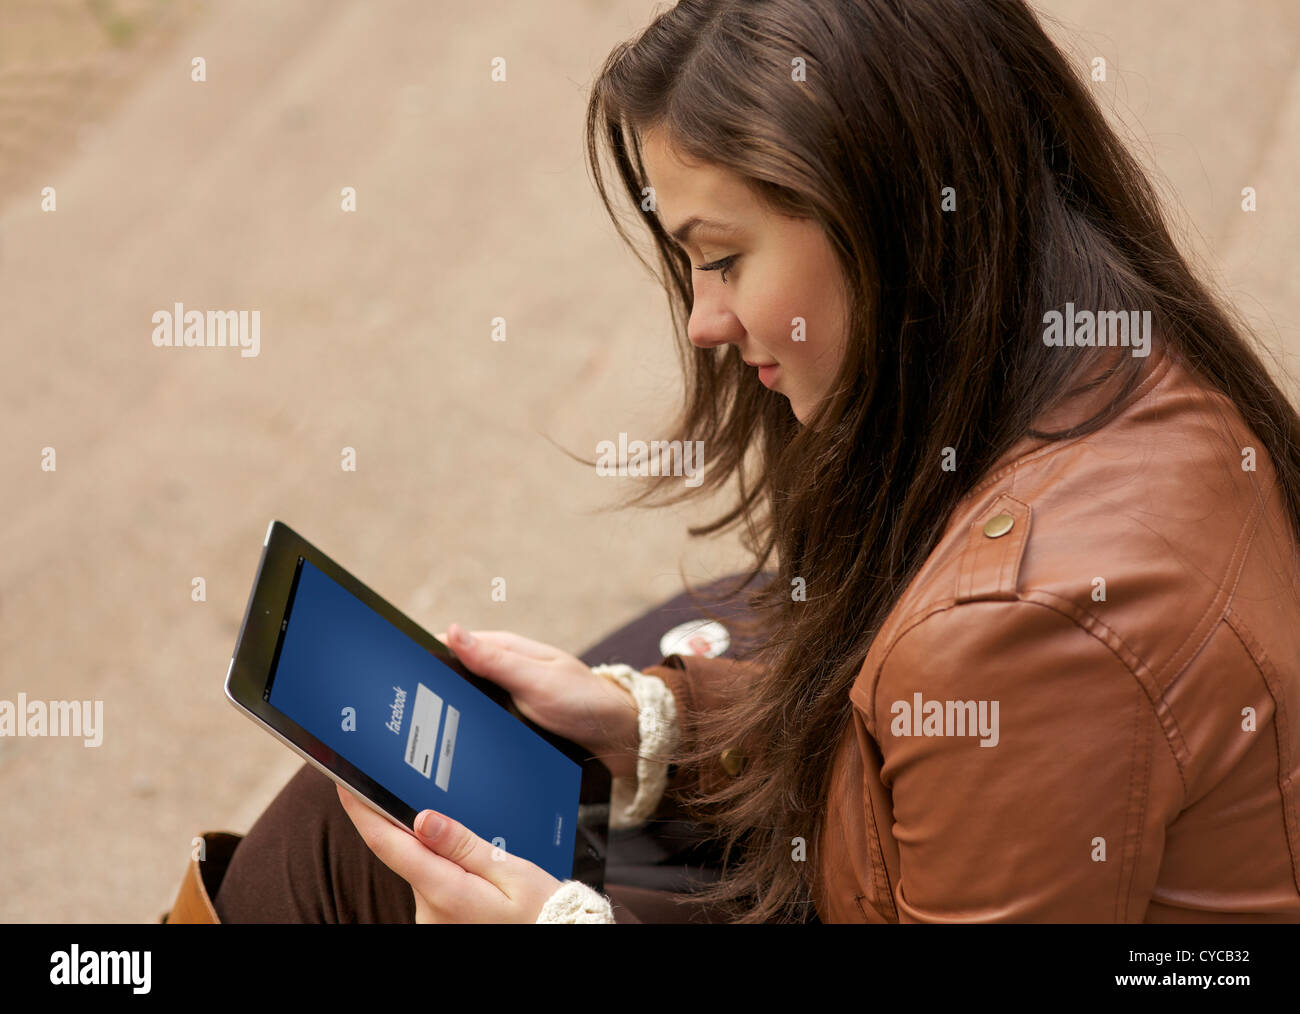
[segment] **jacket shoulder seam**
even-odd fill
[[[1210,600],[1202,614],[1191,627],[1187,636],[1155,676],[1163,684],[1167,678],[1170,684],[1189,666],[1208,642],[1216,626],[1224,620],[1234,599],[1245,563],[1257,532],[1263,507],[1262,503],[1257,499],[1248,517],[1238,532],[1232,553],[1219,585],[1219,590]],[[1193,649],[1187,649],[1196,636],[1199,629],[1202,634]]]
[[[892,635],[880,664],[882,669],[898,641],[918,625],[937,613],[968,604],[993,601],[1039,603],[1069,618],[1078,627],[1109,647],[1142,686],[1166,735],[1186,791],[1184,767],[1191,760],[1184,736],[1165,699],[1165,691],[1194,661],[1231,609],[1250,548],[1258,531],[1263,505],[1258,499],[1237,534],[1232,554],[1220,580],[1218,590],[1188,630],[1188,634],[1157,670],[1147,663],[1114,628],[1105,623],[1096,613],[1080,606],[1071,599],[1041,588],[1026,588],[1010,599],[979,595],[968,599],[952,597],[932,601],[911,613]],[[872,678],[870,693],[874,698],[880,668]],[[1014,476],[1007,495],[1014,489]],[[1017,462],[1008,468],[1014,473]]]
[[[980,599],[957,602],[953,600],[933,605],[922,613],[916,614],[891,638],[873,672],[865,696],[874,701],[882,672],[903,637],[935,615],[968,605],[991,602],[1005,605],[1022,604],[1048,609],[1066,618],[1078,629],[1108,651],[1127,672],[1141,690],[1162,733],[1178,772],[1184,799],[1188,791],[1183,757],[1189,756],[1185,739],[1161,689],[1157,687],[1150,669],[1116,632],[1093,614],[1082,610],[1070,600],[1046,591],[1026,592],[1014,599]]]
[[[1242,616],[1230,607],[1226,612],[1223,623],[1230,629],[1258,674],[1273,701],[1276,750],[1278,769],[1278,787],[1294,882],[1300,891],[1300,850],[1296,847],[1300,839],[1300,814],[1297,814],[1293,795],[1287,791],[1288,773],[1292,770],[1288,736],[1283,732],[1289,732],[1291,718],[1286,709],[1285,696],[1274,683],[1272,668],[1268,663],[1267,655]]]

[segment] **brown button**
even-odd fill
[[[720,758],[720,762],[729,775],[734,776],[738,775],[744,768],[747,759],[735,748],[728,748],[721,753]]]
[[[986,537],[993,538],[998,538],[1010,531],[1014,524],[1014,517],[1007,513],[1001,513],[992,518],[985,524],[983,530]]]

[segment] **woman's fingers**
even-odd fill
[[[403,877],[428,851],[420,842],[378,814],[346,788],[338,784],[337,790],[342,805],[365,842],[384,864]]]
[[[482,878],[502,889],[503,879],[509,871],[512,858],[504,849],[485,841],[462,824],[432,810],[426,810],[417,816],[415,827],[418,838],[427,848],[464,871]]]
[[[466,632],[454,623],[449,629],[449,645],[471,671],[492,681],[517,697],[533,688],[541,660],[514,652],[496,635],[500,632],[478,632],[471,642],[465,639]]]
[[[487,630],[472,632],[476,640],[485,640],[515,654],[537,661],[551,661],[557,657],[557,652],[554,647],[522,636],[510,631]],[[448,631],[449,635],[456,634],[459,642],[458,633],[464,629],[458,624],[452,624]]]
[[[381,862],[408,883],[438,910],[447,910],[453,913],[472,912],[496,901],[491,895],[497,894],[491,884],[467,873],[465,869],[392,824],[343,787],[338,785],[338,793],[343,806],[367,845]],[[485,887],[489,892],[485,898],[481,893]]]
[[[439,887],[445,892],[435,905],[438,910],[451,913],[479,913],[478,921],[535,922],[547,901],[561,885],[560,880],[528,860],[509,854],[501,838],[489,843],[455,820],[433,811],[423,811],[414,822],[417,834],[428,848],[465,872],[462,880]],[[470,921],[471,917],[452,914],[451,921]],[[418,894],[420,885],[412,884]]]
[[[543,869],[484,840],[457,821],[428,809],[417,815],[414,836],[388,822],[340,784],[338,794],[344,809],[375,856],[410,885],[415,898],[417,923],[535,923],[545,904],[562,882]]]

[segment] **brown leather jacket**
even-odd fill
[[[1028,438],[1005,456],[957,509],[943,538],[887,618],[849,694],[853,718],[834,761],[831,789],[815,854],[815,903],[822,922],[1054,921],[1059,922],[1300,921],[1300,567],[1270,460],[1235,409],[1157,347],[1144,381],[1121,414],[1092,435],[1050,444]],[[685,746],[694,746],[690,716],[743,686],[755,663],[673,655],[648,671],[666,681],[677,698]],[[1041,422],[1043,430],[1093,406],[1077,399]],[[720,762],[702,783],[728,777]]]

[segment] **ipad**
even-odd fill
[[[417,813],[428,807],[457,820],[484,840],[532,862],[560,879],[577,879],[603,892],[611,781],[607,767],[582,748],[538,726],[519,712],[507,691],[468,670],[447,647],[283,523],[271,521],[226,681],[226,696],[240,710],[328,776],[348,788],[393,823],[411,833]]]

